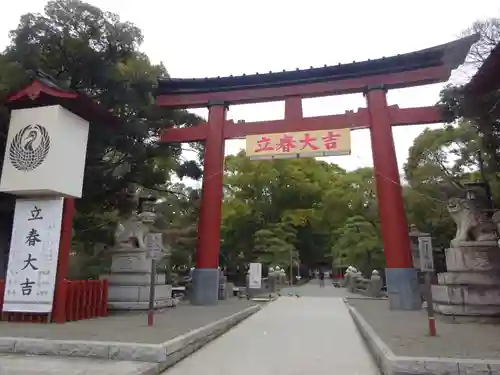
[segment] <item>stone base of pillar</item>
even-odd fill
[[[481,242],[476,242],[452,243],[452,247],[446,250],[446,262],[448,272],[438,274],[438,285],[433,285],[432,290],[434,310],[441,315],[458,319],[467,318],[468,322],[472,320],[482,321],[490,318],[500,318],[500,249],[495,241]]]
[[[193,305],[216,305],[219,298],[219,285],[220,269],[204,269],[194,268],[192,276],[192,289],[190,292],[190,300]]]
[[[109,275],[103,275],[102,278],[107,278],[109,283],[108,292],[108,308],[113,311],[146,311],[149,307],[149,301],[151,278],[151,260],[147,256],[147,250],[127,247],[115,248],[111,253],[112,257],[111,272]],[[172,286],[165,284],[165,274],[158,274],[155,281],[155,309],[158,309],[175,306],[176,302],[172,297]]]
[[[420,296],[417,270],[413,268],[387,268],[385,271],[388,296],[389,299],[390,309],[395,310],[420,310],[422,306],[421,296]]]

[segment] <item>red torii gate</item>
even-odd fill
[[[413,267],[410,244],[392,132],[392,125],[428,124],[441,122],[441,115],[436,107],[427,107],[403,109],[387,105],[386,90],[443,82],[448,80],[452,71],[462,64],[472,44],[478,40],[477,34],[442,45],[419,51],[391,57],[355,63],[286,72],[200,79],[159,79],[156,101],[159,106],[174,108],[197,108],[209,106],[208,122],[195,127],[170,129],[162,135],[162,142],[182,142],[205,141],[204,176],[196,258],[196,267],[193,277],[193,289],[192,302],[196,304],[213,304],[217,301],[222,191],[225,140],[255,134],[321,130],[345,128],[355,129],[366,128],[370,129],[382,235],[387,268],[386,273],[388,291],[392,308],[399,309],[420,309],[421,305],[416,271]],[[303,118],[301,98],[308,98],[346,94],[349,93],[365,93],[367,107],[337,115]],[[226,110],[229,105],[285,100],[285,120],[236,123],[226,119]]]

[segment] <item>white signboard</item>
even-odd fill
[[[426,272],[430,272],[434,271],[433,253],[431,237],[425,236],[427,237],[418,237],[419,252],[420,260],[420,270]]]
[[[63,206],[63,198],[55,199],[17,199],[15,207],[13,226],[4,295],[3,311],[22,312],[51,313],[52,309],[58,260]]]
[[[81,198],[89,127],[89,122],[58,105],[13,110],[11,114],[0,183],[0,191],[23,196],[59,195]]]
[[[260,263],[250,263],[249,270],[249,288],[254,289],[259,289],[261,288],[262,276],[262,264]]]
[[[145,244],[148,250],[148,255],[150,258],[154,258],[156,260],[160,260],[164,255],[162,237],[162,233],[148,233],[145,237]]]

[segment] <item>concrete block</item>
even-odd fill
[[[495,271],[486,271],[482,272],[450,272],[440,273],[437,275],[438,279],[438,283],[442,285],[476,285],[493,286],[500,285],[500,273]]]
[[[111,273],[113,274],[103,276],[108,280],[109,285],[134,285],[132,286],[141,285],[150,285],[151,275],[148,273],[137,274],[133,273]],[[163,285],[165,284],[166,274],[156,274],[156,284]]]
[[[496,246],[483,245],[481,246],[476,243],[472,243],[468,246],[454,247],[445,250],[446,262],[448,271],[489,271],[500,270],[500,249]]]
[[[443,303],[434,303],[434,311],[435,311],[443,315],[452,316],[457,316],[482,317],[489,317],[500,316],[500,306],[473,305],[452,305]]]
[[[166,300],[171,298],[172,296],[172,286],[170,285],[165,284],[161,285],[156,285],[155,288],[155,296],[156,300]],[[149,301],[150,287],[148,286],[139,286],[139,301]]]
[[[460,359],[457,363],[459,371],[459,375],[490,375],[492,374],[489,369],[488,362],[486,361],[474,361],[476,360],[469,361],[464,359]]]
[[[421,357],[415,357],[397,356],[392,360],[391,373],[392,374],[432,375],[459,375],[458,365],[457,365],[456,361],[451,361],[448,359]]]
[[[386,280],[390,309],[399,310],[421,310],[421,299],[419,291],[419,287],[417,270],[412,268],[386,268]]]
[[[112,343],[109,347],[109,359],[114,360],[122,360],[131,361],[150,362],[159,363],[165,361],[167,356],[161,345],[155,344],[122,343]]]
[[[147,258],[146,253],[142,250],[143,251],[129,252],[118,252],[112,255],[111,273],[128,273],[126,272],[140,273],[140,272],[149,274],[151,271],[151,260]]]
[[[14,352],[15,348],[15,345],[17,338],[13,337],[0,337],[0,352],[3,353],[10,353]]]
[[[490,370],[490,374],[493,375],[500,375],[500,361],[488,361],[488,366]]]
[[[148,310],[149,306],[149,302],[139,302],[110,301],[108,304],[108,309],[116,311],[144,311]],[[165,300],[155,300],[155,309],[161,309],[169,307],[175,307],[175,303],[172,298]]]
[[[100,341],[78,341],[60,341],[58,355],[63,356],[85,357],[96,358],[109,358],[109,343]]]
[[[465,304],[466,305],[500,305],[500,286],[491,287],[489,286],[475,286],[471,285],[467,286],[461,286],[453,285],[455,286],[441,285],[432,285],[432,291],[433,301],[440,303],[459,305]]]
[[[15,353],[25,354],[42,355],[47,355],[58,356],[60,349],[60,342],[55,340],[51,340],[28,338],[21,338],[16,340],[14,350]]]
[[[113,302],[148,302],[149,300],[150,286],[132,285],[110,285],[108,289],[108,301]],[[172,289],[171,285],[155,285],[155,296],[156,300],[165,300],[171,298]]]

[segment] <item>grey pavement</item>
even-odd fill
[[[233,299],[221,301],[215,306],[195,306],[188,304],[182,304],[174,308],[170,308],[155,314],[155,322],[154,327],[147,327],[147,313],[129,313],[113,315],[103,318],[84,320],[62,324],[28,324],[8,322],[0,322],[0,337],[23,337],[60,340],[74,340],[130,342],[153,344],[158,344],[174,338],[181,335],[243,310],[257,303],[243,299]]]
[[[141,374],[150,369],[152,369],[157,365],[142,362],[116,361],[76,358],[63,358],[39,356],[0,354],[0,375],[119,375],[134,375]]]
[[[363,375],[380,374],[367,351],[341,298],[346,294],[344,290],[335,288],[328,283],[322,288],[314,281],[304,286],[283,289],[281,294],[286,295],[291,291],[298,292],[300,297],[283,297],[268,305],[264,309],[238,325],[233,329],[170,369],[165,370],[164,374],[174,375],[179,374],[188,375],[202,373],[206,375],[245,374],[259,371],[259,375],[302,374],[312,371],[337,371],[342,374]],[[248,306],[248,301],[221,302],[217,307],[192,307],[186,306],[161,316],[158,323],[168,323],[151,328],[143,327],[143,315],[113,317],[106,328],[105,321],[97,320],[97,328],[88,323],[73,325],[77,327],[74,339],[80,339],[80,333],[86,338],[124,340],[134,336],[136,342],[157,342],[174,334],[169,327],[180,321],[185,331]],[[94,359],[40,356],[13,354],[0,354],[0,375],[123,375],[154,374],[156,364],[143,362],[117,361]],[[51,327],[50,338],[68,338],[67,325],[22,325],[0,324],[0,333],[6,328],[11,336],[46,337],[47,328]],[[112,332],[116,330],[128,332]]]
[[[295,293],[296,291],[300,296],[313,297],[338,297],[343,298],[347,296],[346,288],[336,288],[332,285],[331,280],[325,280],[325,286],[320,288],[319,284],[319,280],[313,280],[308,283],[304,285],[297,287],[288,287],[281,290],[281,294],[284,296],[291,292]]]
[[[320,371],[325,373],[330,372],[353,375],[365,375],[380,374],[366,348],[342,299],[342,291],[327,284],[326,288],[319,288],[318,284],[314,282],[298,288],[290,288],[283,290],[283,295],[292,290],[299,292],[300,297],[282,297],[241,323],[230,331],[209,344],[164,373],[170,375],[197,375],[201,373],[205,375],[243,375],[248,374],[271,375],[301,375]]]
[[[500,324],[484,324],[477,322],[459,323],[443,320],[438,314],[436,322],[437,337],[428,336],[428,321],[425,309],[417,311],[405,311],[389,310],[388,300],[349,300],[349,304],[364,318],[369,325],[388,347],[398,356],[425,357],[475,358],[492,359],[500,358]]]
[[[245,309],[256,304],[246,300],[231,299],[227,301],[221,301],[217,306],[199,306],[183,305],[156,313],[155,327],[148,327],[146,313],[134,313],[117,315],[104,318],[73,322],[60,325],[54,324],[35,324],[0,322],[0,337],[21,337],[63,340],[80,340],[133,342],[151,344],[158,344],[179,336]],[[156,371],[149,372],[157,367],[156,363],[124,361],[117,361],[93,358],[59,357],[39,355],[9,354],[0,354],[0,375],[120,375],[156,374]]]

